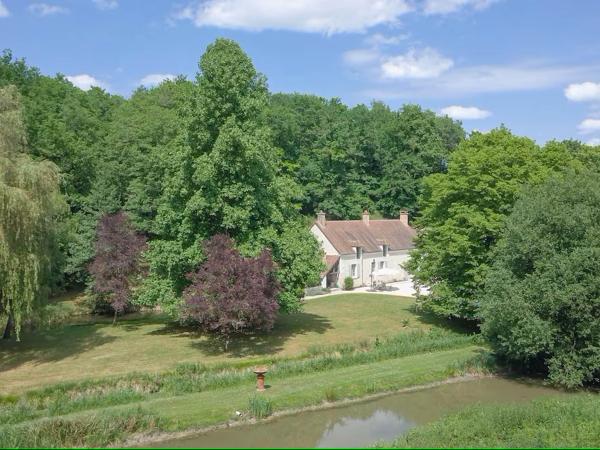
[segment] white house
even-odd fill
[[[371,220],[367,211],[363,212],[362,220],[326,220],[325,213],[318,213],[316,222],[311,226],[311,231],[320,242],[325,254],[327,269],[322,275],[321,287],[341,287],[345,278],[349,276],[353,278],[355,287],[369,285],[378,280],[387,282],[405,280],[410,278],[403,265],[408,261],[410,250],[414,248],[413,242],[417,232],[408,223],[408,212],[402,210],[399,219]]]

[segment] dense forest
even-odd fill
[[[184,276],[202,259],[201,242],[220,232],[231,236],[243,253],[252,257],[268,246],[278,267],[277,275],[283,288],[278,299],[283,310],[297,310],[304,286],[316,283],[321,264],[317,246],[306,228],[308,218],[323,209],[333,218],[356,218],[365,207],[378,216],[393,217],[404,207],[416,212],[422,177],[445,170],[450,152],[466,137],[460,123],[410,104],[395,112],[382,103],[349,107],[337,99],[325,99],[314,95],[270,93],[265,79],[235,42],[221,39],[210,45],[200,61],[198,75],[193,81],[180,77],[149,89],[140,87],[127,99],[93,87],[86,92],[72,85],[63,75],[47,76],[6,49],[0,60],[0,86],[15,86],[19,94],[11,108],[22,117],[27,152],[32,160],[53,162],[59,172],[60,190],[69,209],[56,217],[56,242],[50,270],[42,284],[56,291],[79,285],[90,285],[89,265],[94,255],[97,223],[105,215],[125,210],[137,230],[149,239],[144,259],[147,275],[135,290],[136,304],[173,309],[188,282]],[[20,317],[19,307],[12,305],[11,310]]]

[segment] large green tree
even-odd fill
[[[0,88],[0,323],[4,324],[4,337],[8,337],[14,327],[18,338],[23,321],[34,312],[36,308],[46,296],[53,264],[58,257],[56,234],[57,217],[65,210],[66,206],[59,192],[59,176],[58,169],[53,163],[46,161],[34,161],[27,151],[27,144],[18,91],[14,86]]]
[[[553,382],[572,387],[600,381],[600,175],[596,172],[568,172],[563,175],[549,180],[541,186],[525,190],[507,220],[502,236],[494,253],[494,262],[488,274],[482,304],[483,332],[496,352],[521,368],[547,370]]]
[[[576,163],[567,146],[553,143],[542,149],[528,138],[514,136],[508,129],[500,128],[487,133],[474,133],[466,140],[461,143],[450,159],[447,173],[431,175],[424,180],[424,192],[420,200],[421,216],[416,222],[420,230],[410,264],[410,269],[418,282],[430,287],[431,294],[424,298],[424,306],[440,316],[476,319],[479,307],[479,296],[492,260],[492,251],[499,237],[505,220],[524,185],[536,185],[543,181],[554,171]]]
[[[278,247],[283,244],[286,227],[298,217],[297,185],[282,171],[281,152],[274,144],[271,130],[260,120],[267,105],[268,93],[265,78],[257,72],[250,59],[234,41],[219,38],[207,48],[199,63],[200,69],[186,113],[184,127],[164,156],[165,172],[154,227],[157,238],[150,242],[149,257],[151,273],[140,294],[140,301],[144,303],[160,302],[168,309],[178,302],[178,296],[186,282],[184,277],[201,259],[201,242],[216,234],[225,233],[232,238],[246,255],[256,255],[267,245],[273,247],[274,256],[285,253]],[[289,296],[283,296],[282,309],[292,310],[299,308],[298,297],[293,303]],[[317,274],[320,267],[320,256],[315,252],[310,254],[316,262],[311,265]],[[296,292],[297,286],[283,284],[283,293]],[[306,229],[300,239],[312,240]],[[284,266],[288,263],[282,258],[275,262]]]

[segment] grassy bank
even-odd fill
[[[0,396],[0,423],[14,423],[46,416],[56,416],[78,411],[129,403],[164,396],[181,395],[252,383],[255,377],[248,361],[240,361],[209,365],[195,363],[180,364],[173,370],[153,374],[135,373],[123,376],[59,384],[42,389],[29,391],[22,395]],[[419,330],[371,342],[316,347],[296,357],[276,357],[260,359],[259,363],[269,365],[269,380],[277,380],[296,375],[308,374],[381,361],[428,352],[448,350],[471,346],[477,341],[477,337],[437,329],[426,332]]]
[[[413,299],[375,294],[351,294],[319,298],[307,302],[303,313],[280,316],[272,333],[241,338],[232,343],[228,352],[223,352],[221,347],[206,337],[191,330],[173,326],[163,316],[151,315],[120,320],[115,327],[101,318],[94,323],[74,324],[42,332],[30,333],[23,336],[22,342],[1,342],[0,347],[0,384],[3,393],[16,393],[45,385],[80,379],[126,374],[135,371],[155,372],[168,369],[181,362],[216,364],[234,360],[256,360],[268,357],[298,355],[317,345],[327,346],[381,338],[412,330],[434,328],[439,324],[412,312]]]
[[[132,414],[132,425],[120,433],[100,434],[102,442],[96,441],[94,445],[105,445],[119,440],[133,432],[172,431],[206,427],[238,419],[234,411],[246,411],[242,419],[251,417],[249,400],[254,396],[254,378],[247,368],[196,371],[185,368],[179,371],[179,382],[173,379],[154,392],[139,390],[137,397],[130,392],[114,391],[104,385],[74,385],[69,389],[42,392],[36,391],[16,397],[5,398],[0,429],[0,446],[36,446],[35,435],[24,431],[41,423],[56,423],[55,441],[44,441],[44,446],[60,446],[79,441],[72,434],[74,430],[85,430],[89,426],[83,424],[97,423],[105,416],[126,418],[134,410],[141,417],[138,421]],[[267,380],[270,387],[263,396],[269,403],[268,408],[275,412],[293,408],[300,408],[347,398],[353,398],[441,380],[482,367],[481,349],[464,341],[451,343],[447,336],[430,338],[429,346],[448,347],[451,349],[421,352],[425,347],[412,346],[408,340],[391,339],[372,348],[321,354],[297,360],[285,360],[272,368]],[[393,345],[406,348],[394,356]],[[165,386],[188,386],[174,389]],[[20,436],[21,441],[14,441]]]
[[[454,447],[587,447],[600,447],[600,395],[579,394],[568,398],[544,398],[525,404],[482,406],[472,407],[458,413],[450,415],[436,422],[414,429],[406,435],[390,443],[379,445],[383,447],[425,447],[443,448]]]

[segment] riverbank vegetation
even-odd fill
[[[380,443],[377,447],[384,448],[543,448],[593,448],[598,446],[599,440],[598,431],[600,427],[600,397],[596,394],[578,394],[567,397],[538,399],[526,404],[496,405],[486,405],[471,407],[427,425],[419,427],[390,443]]]

